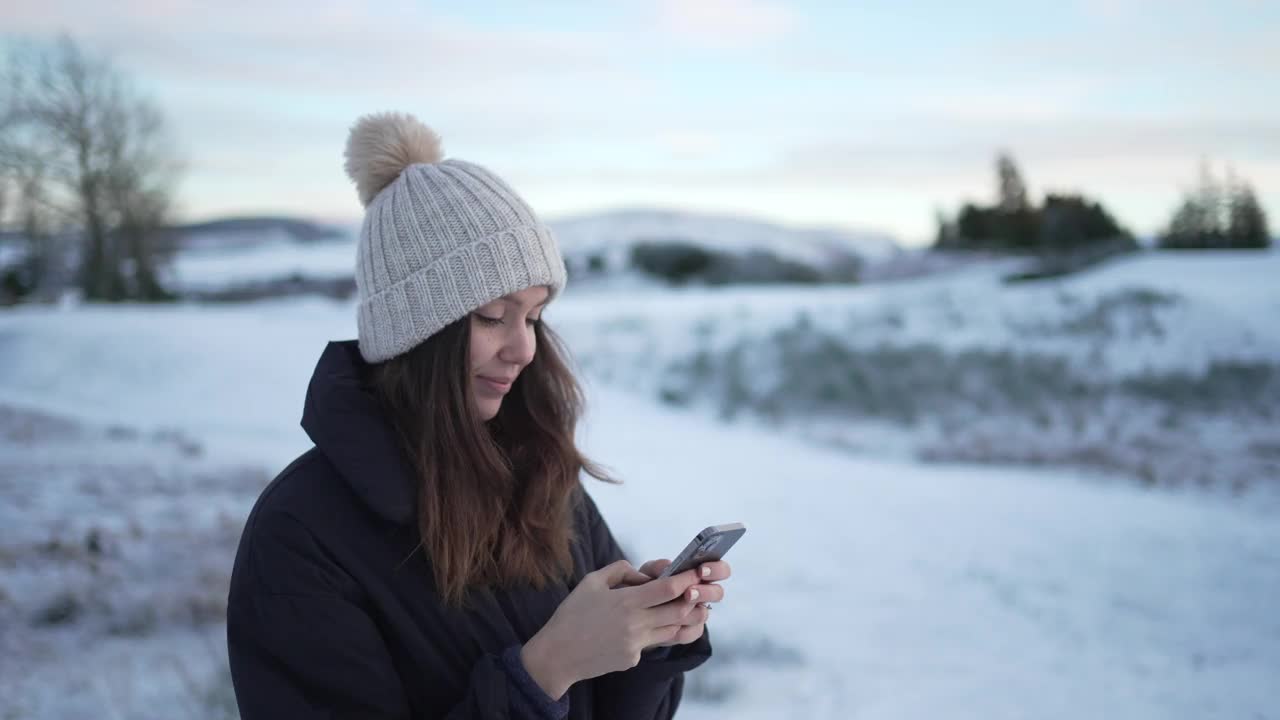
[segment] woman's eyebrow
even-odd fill
[[[519,306],[521,304],[515,299],[504,295],[501,300],[506,303]],[[545,306],[550,300],[549,295],[547,298],[540,302],[533,305],[534,308]]]

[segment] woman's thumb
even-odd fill
[[[648,582],[651,578],[635,569],[627,560],[621,559],[593,573],[600,575],[606,586],[612,588],[622,585],[633,585]]]

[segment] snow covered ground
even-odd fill
[[[213,247],[190,250],[179,253],[168,268],[167,282],[174,287],[186,291],[204,291],[235,285],[271,281],[294,276],[322,279],[351,276],[356,254],[354,238],[346,238],[300,243],[284,233],[274,233],[262,238],[252,245],[230,249]]]
[[[628,479],[628,485],[594,492],[607,516],[641,559],[667,555],[683,544],[684,528],[741,520],[750,530],[731,554],[735,575],[710,627],[726,661],[706,668],[698,683],[728,696],[724,705],[691,704],[682,716],[693,718],[1204,718],[1275,717],[1280,666],[1280,616],[1273,610],[1280,593],[1280,529],[1273,514],[1115,484],[1101,485],[1068,473],[1011,471],[977,467],[925,467],[853,457],[763,433],[711,426],[696,416],[632,405],[613,395],[598,392],[599,412],[588,430],[588,447]]]
[[[1275,492],[1280,481],[1280,323],[1280,252],[1263,253],[1143,254],[1060,280],[1008,285],[1000,280],[1018,261],[974,264],[940,275],[890,283],[856,286],[730,288],[641,293],[598,293],[590,303],[566,303],[557,317],[588,372],[676,405],[704,408],[723,417],[763,420],[800,437],[876,453],[935,459],[1075,467],[1160,485],[1210,487],[1219,492]]]
[[[682,718],[1076,718],[1273,718],[1280,715],[1274,679],[1280,675],[1280,523],[1265,494],[1226,495],[1145,488],[1082,471],[915,462],[910,452],[849,452],[786,421],[778,431],[749,412],[726,424],[696,396],[682,408],[656,403],[676,361],[700,348],[732,347],[806,320],[873,346],[902,334],[949,348],[1031,349],[1099,367],[1109,379],[1140,376],[1152,367],[1191,372],[1221,360],[1280,363],[1276,255],[1210,258],[1194,272],[1184,258],[1149,257],[1055,284],[1001,290],[987,271],[866,288],[568,294],[548,311],[586,370],[591,408],[581,436],[586,449],[626,481],[624,487],[590,486],[618,536],[637,561],[670,555],[707,524],[742,520],[750,530],[730,556],[736,572],[711,622],[718,655],[691,677]],[[229,717],[218,619],[239,525],[263,482],[309,444],[297,423],[310,370],[326,339],[354,336],[353,305],[313,299],[226,306],[19,308],[0,316],[0,717]],[[1117,317],[1092,354],[1057,333],[1019,335],[1004,318],[1061,325],[1106,297],[1143,290],[1179,298]],[[1150,310],[1163,335],[1130,331]],[[756,383],[767,384],[771,365],[763,363]],[[885,438],[909,432],[889,426]]]

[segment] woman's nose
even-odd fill
[[[523,367],[532,361],[536,347],[536,340],[534,330],[525,325],[507,335],[501,356],[503,360]]]

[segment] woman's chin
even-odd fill
[[[497,415],[501,405],[501,400],[481,399],[477,404],[477,411],[482,421],[487,422],[493,419]]]

